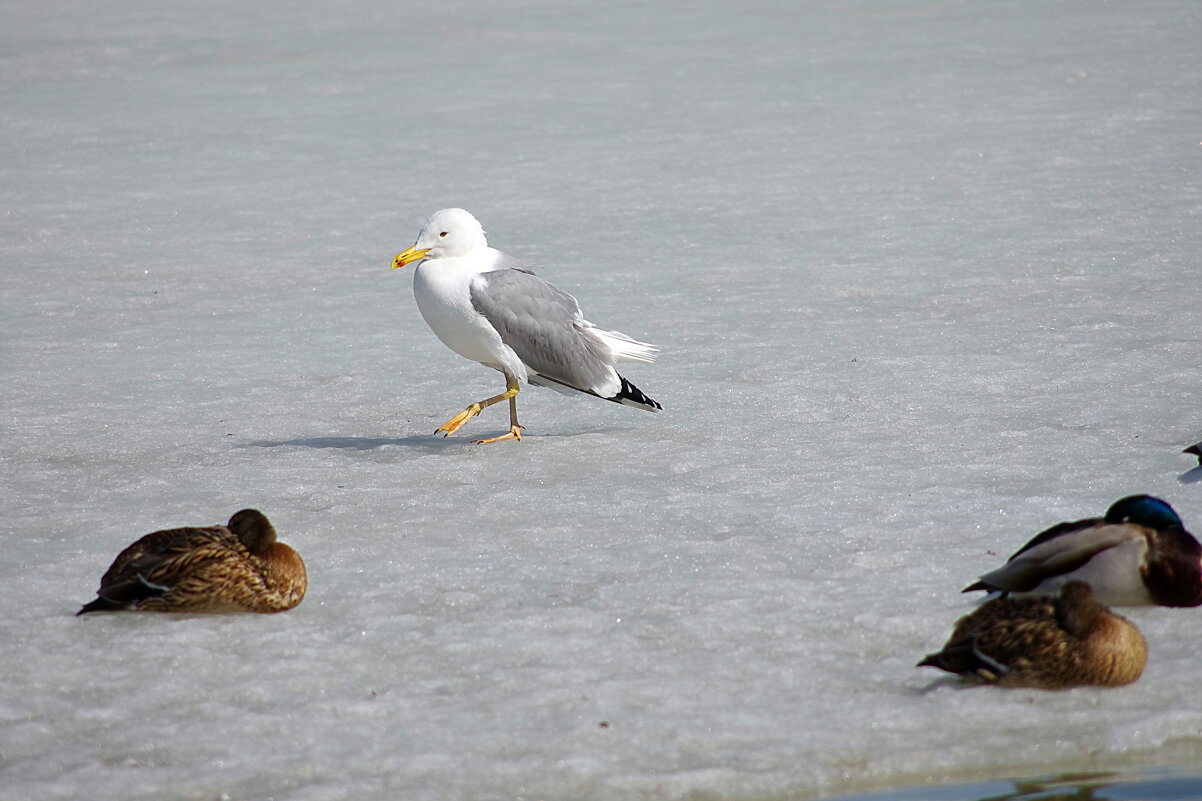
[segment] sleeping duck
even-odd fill
[[[1202,606],[1202,546],[1184,527],[1180,518],[1168,503],[1152,496],[1138,495],[1121,499],[1112,505],[1104,517],[1062,523],[1042,532],[1015,553],[1004,566],[985,574],[964,592],[983,590],[1010,593],[1053,594],[1068,581],[1076,579],[1089,583],[1101,604],[1120,606],[1153,604],[1174,607]]]
[[[1095,597],[1089,585],[1079,580],[1066,583],[1057,597],[1017,597],[992,599],[958,621],[944,649],[925,657],[917,666],[931,666],[960,675],[974,683],[1053,690],[1085,685],[1118,686],[1138,680],[1147,662],[1147,645],[1141,633],[1130,621],[1107,610]]]
[[[233,515],[226,526],[170,529],[147,534],[121,552],[102,578],[97,599],[83,606],[77,615],[90,612],[124,610],[168,612],[280,612],[297,606],[306,594],[307,578],[304,562],[292,547],[276,541],[275,529],[262,512],[246,508]]]

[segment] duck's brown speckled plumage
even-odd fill
[[[97,599],[84,606],[78,614],[96,611],[125,610],[171,612],[278,612],[293,608],[302,601],[308,585],[304,561],[291,547],[276,541],[275,530],[264,514],[249,508],[235,514],[226,526],[164,530],[145,535],[120,553],[103,576]]]
[[[1074,581],[1065,585],[1058,597],[1014,597],[993,599],[959,620],[943,651],[928,655],[919,665],[934,666],[981,683],[1045,689],[1063,689],[1079,685],[1118,686],[1133,682],[1141,675],[1147,660],[1147,643],[1133,623],[1101,606],[1086,583]]]

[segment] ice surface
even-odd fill
[[[1146,676],[1121,691],[960,691],[915,664],[973,603],[957,591],[1049,523],[1097,514],[1124,493],[1160,494],[1202,530],[1202,503],[1181,448],[1198,440],[1202,223],[1202,6],[1194,2],[720,2],[617,5],[580,2],[116,3],[7,3],[0,32],[0,379],[4,400],[0,650],[0,797],[7,799],[763,799],[1112,765],[1195,764],[1202,755],[1198,610],[1133,609],[1152,649]],[[493,243],[578,297],[589,320],[661,346],[661,360],[625,373],[666,408],[656,416],[534,389],[521,393],[524,441],[474,448],[469,438],[504,431],[505,411],[492,409],[447,441],[430,433],[464,404],[501,390],[500,377],[447,351],[418,317],[407,275],[387,268],[434,209],[460,204],[482,219]],[[277,617],[74,616],[119,548],[155,528],[221,522],[244,505],[262,508],[309,563],[311,593],[299,608]]]

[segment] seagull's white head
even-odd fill
[[[474,216],[465,210],[458,208],[448,208],[436,212],[422,228],[413,246],[394,258],[392,268],[397,269],[413,262],[429,258],[433,259],[458,257],[487,246],[484,229]]]

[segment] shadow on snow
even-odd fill
[[[246,443],[234,446],[239,448],[258,447],[268,448],[281,447],[304,447],[316,449],[336,449],[367,450],[389,446],[394,446],[439,451],[455,446],[472,444],[470,440],[457,440],[429,435],[398,438],[330,436],[305,437],[288,440],[272,441],[266,440]]]

